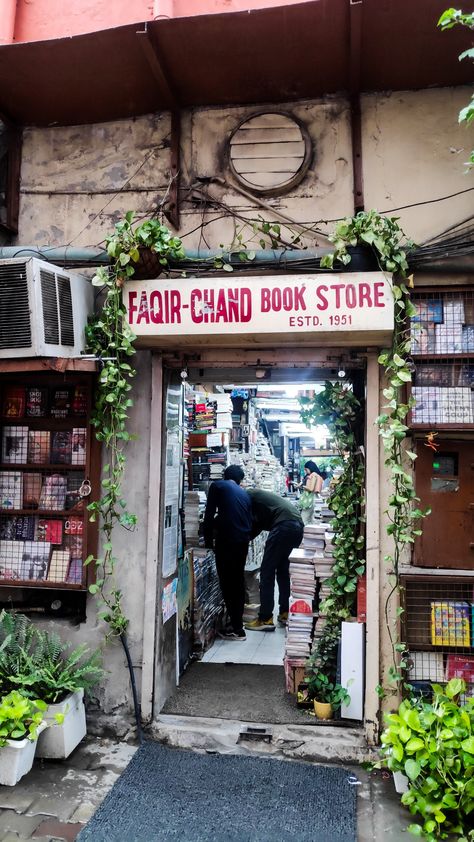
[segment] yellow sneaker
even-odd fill
[[[281,612],[278,616],[277,621],[278,619],[278,624],[283,627],[287,626],[288,620],[288,612]]]
[[[273,617],[265,620],[258,618],[245,624],[245,628],[249,630],[254,630],[259,631],[270,632],[275,631],[275,625],[273,622]]]

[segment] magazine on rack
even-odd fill
[[[27,462],[28,448],[28,427],[24,426],[4,426],[2,436],[2,461],[5,463],[12,463],[23,464]]]
[[[22,564],[22,574],[21,578],[28,580],[45,580],[47,577],[51,548],[49,543],[33,541],[25,541],[23,545]]]

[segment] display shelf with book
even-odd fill
[[[411,321],[411,353],[415,363],[415,370],[411,394],[417,401],[411,413],[410,421],[412,428],[450,430],[474,428],[474,293],[470,290],[449,289],[445,291],[436,290],[413,293],[412,301],[418,311]]]
[[[402,639],[406,642],[408,667],[407,678],[421,692],[429,694],[431,682],[443,683],[454,677],[464,677],[472,692],[474,688],[474,576],[408,575],[401,576],[402,594]]]
[[[91,489],[90,475],[91,465],[91,436],[88,421],[90,415],[92,378],[73,375],[36,374],[34,384],[31,375],[4,376],[0,377],[0,587],[86,590],[88,571],[83,562],[89,552],[87,504]]]

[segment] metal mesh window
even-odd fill
[[[412,411],[411,419],[413,425],[443,425],[462,426],[474,424],[474,293],[470,291],[456,292],[417,293],[412,297],[418,314],[411,320],[411,350],[416,366],[412,391],[416,404]]]
[[[404,608],[402,633],[408,650],[408,680],[423,696],[431,693],[430,682],[445,683],[453,677],[460,677],[465,680],[471,693],[474,689],[474,577],[452,578],[448,579],[440,576],[421,576],[402,578]]]

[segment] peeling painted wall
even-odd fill
[[[139,217],[156,212],[169,187],[170,114],[156,114],[132,120],[67,128],[29,129],[25,130],[22,173],[19,244],[97,246],[127,210],[134,209]],[[349,105],[344,98],[330,97],[317,101],[285,104],[283,111],[293,113],[306,125],[315,150],[305,179],[288,194],[267,200],[270,210],[237,193],[229,184],[204,185],[196,178],[230,177],[225,161],[226,139],[242,119],[263,107],[196,109],[183,111],[181,180],[182,220],[181,235],[187,248],[228,246],[243,224],[232,220],[221,206],[206,207],[205,192],[247,219],[273,219],[272,207],[309,227],[316,222],[323,231],[332,227],[322,222],[351,214],[353,208]],[[363,165],[366,205],[386,211],[464,191],[473,184],[463,173],[471,142],[468,131],[457,123],[457,113],[470,97],[470,90],[460,88],[364,96],[362,105]],[[139,373],[134,389],[136,402],[130,424],[140,438],[127,446],[129,461],[124,486],[131,511],[139,512],[139,525],[131,540],[128,532],[117,536],[117,554],[120,560],[119,586],[123,589],[126,612],[132,619],[129,633],[133,660],[138,676],[142,657],[143,615],[142,611],[148,501],[148,455],[150,444],[150,355],[144,351],[137,355]],[[473,211],[471,194],[463,193],[447,200],[395,212],[409,236],[419,242],[466,218]],[[101,704],[107,712],[131,703],[122,652],[112,645],[106,658],[110,674],[101,696]],[[101,636],[92,606],[85,628],[66,631],[72,638],[100,642]],[[384,567],[381,571],[381,611],[388,584]],[[315,236],[307,229],[303,241],[315,246]],[[382,660],[387,660],[387,639],[382,640]],[[244,240],[250,243],[251,227],[243,231]],[[387,485],[381,468],[381,488]]]

